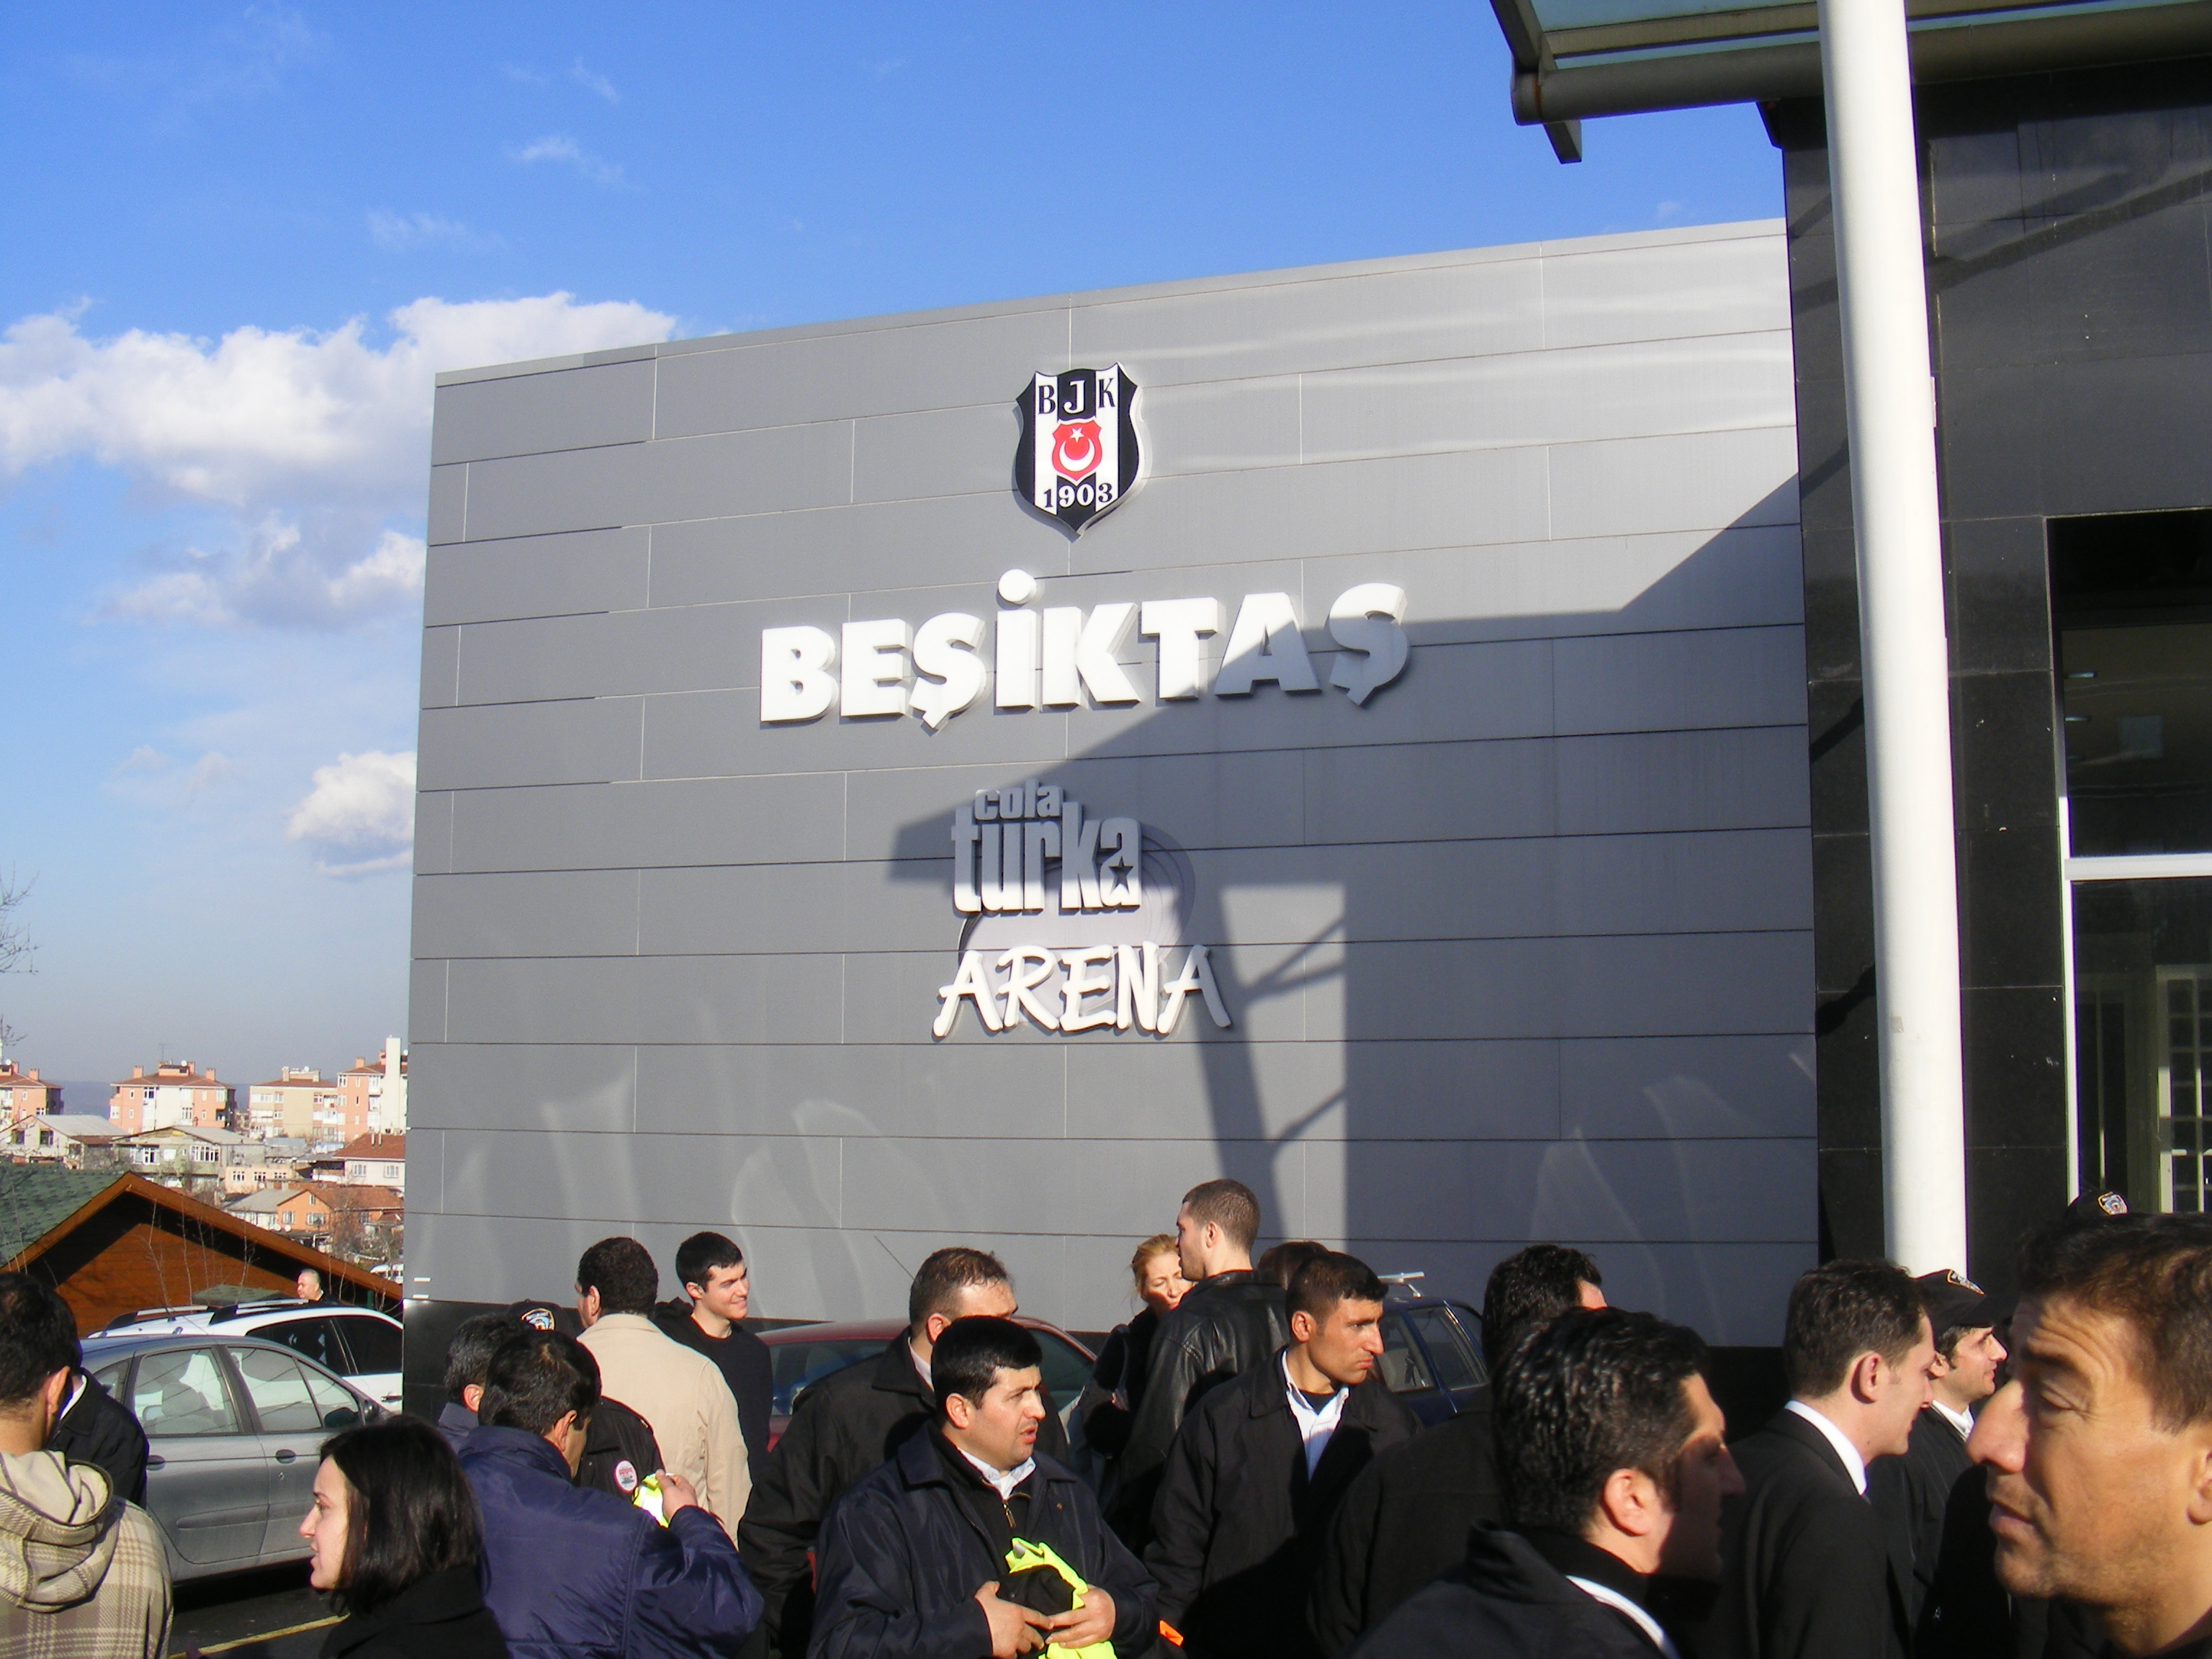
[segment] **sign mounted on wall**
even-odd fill
[[[1195,884],[1188,859],[1132,817],[1094,817],[1060,786],[1031,782],[978,793],[953,813],[951,899],[963,927],[953,981],[939,988],[933,1036],[949,1036],[966,1005],[993,1035],[1026,1024],[1061,1036],[1102,1029],[1169,1036],[1176,1030],[1186,1000],[1198,998],[1218,1028],[1232,1023],[1212,966],[1210,945],[1181,944]]]
[[[1091,521],[1120,504],[1137,483],[1141,458],[1134,410],[1137,386],[1118,363],[1106,369],[1077,368],[1057,374],[1038,373],[1019,401],[1024,426],[1015,460],[1016,489],[1028,505],[1077,535]]]

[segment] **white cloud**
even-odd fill
[[[447,246],[467,252],[490,252],[504,247],[503,240],[495,234],[475,232],[465,224],[424,212],[404,215],[380,210],[370,212],[366,218],[373,240],[387,251],[402,252],[428,246]]]
[[[579,58],[574,61],[570,72],[571,77],[576,83],[611,103],[620,103],[620,93],[606,77],[591,70]]]
[[[347,878],[404,867],[410,860],[413,837],[416,756],[369,751],[358,754],[342,753],[335,764],[315,769],[313,790],[292,809],[286,831],[287,839],[306,842],[317,854],[315,870],[323,874]]]
[[[329,625],[411,599],[421,591],[422,542],[393,525],[419,526],[427,473],[433,380],[436,371],[666,339],[675,319],[632,302],[581,303],[562,292],[530,298],[465,302],[424,297],[389,313],[389,343],[374,344],[363,318],[326,331],[240,327],[216,341],[136,330],[103,339],[81,331],[81,309],[24,317],[0,333],[0,483],[34,468],[86,457],[123,471],[153,495],[216,507],[212,546],[167,550],[152,557],[153,574],[107,602],[107,615],[212,623]]]
[[[511,147],[507,152],[509,159],[525,164],[549,161],[570,165],[581,176],[595,183],[611,185],[623,182],[623,172],[620,164],[612,164],[581,149],[574,139],[563,135],[547,135],[520,147]]]

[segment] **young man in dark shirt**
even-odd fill
[[[700,1232],[684,1240],[677,1251],[674,1266],[685,1297],[654,1307],[653,1321],[664,1334],[705,1355],[720,1368],[734,1399],[750,1468],[757,1472],[769,1455],[768,1431],[773,1396],[773,1359],[766,1345],[741,1325],[749,1308],[750,1277],[741,1250],[731,1238],[715,1232]]]

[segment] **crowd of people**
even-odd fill
[[[674,1261],[682,1297],[659,1303],[657,1265],[634,1238],[601,1240],[577,1264],[574,1304],[531,1302],[464,1322],[451,1339],[439,1422],[398,1417],[344,1428],[326,1443],[300,1534],[336,1610],[325,1659],[1133,1659],[1180,1651],[1190,1659],[2212,1659],[2212,1218],[2113,1214],[2114,1204],[2078,1205],[2022,1244],[2017,1306],[2003,1308],[1955,1271],[1913,1277],[1885,1261],[1831,1261],[1802,1274],[1789,1296],[1780,1346],[1789,1402],[1765,1424],[1731,1435],[1699,1334],[1655,1315],[1608,1307],[1600,1264],[1579,1249],[1532,1244],[1492,1271],[1480,1310],[1486,1382],[1431,1428],[1384,1382],[1386,1286],[1365,1261],[1306,1240],[1251,1257],[1263,1218],[1248,1188],[1206,1181],[1130,1261],[1137,1316],[1109,1336],[1079,1399],[1056,1401],[1004,1264],[979,1248],[938,1249],[912,1277],[906,1327],[882,1352],[808,1387],[770,1449],[771,1357],[744,1325],[750,1286],[737,1244],[712,1232],[685,1240]],[[161,1659],[169,1634],[169,1587],[160,1533],[142,1509],[145,1462],[84,1374],[73,1319],[51,1289],[0,1274],[0,1653],[24,1659]]]

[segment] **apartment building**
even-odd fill
[[[14,1060],[0,1060],[0,1114],[11,1127],[33,1116],[59,1113],[64,1106],[59,1085],[41,1080],[37,1068],[23,1069]]]
[[[109,1119],[125,1134],[178,1127],[228,1129],[234,1127],[236,1115],[235,1086],[220,1082],[212,1066],[203,1073],[190,1060],[161,1061],[150,1074],[143,1067],[133,1066],[131,1076],[113,1084],[109,1107]]]
[[[366,1133],[398,1134],[405,1132],[407,1057],[399,1038],[389,1036],[379,1058],[356,1057],[353,1066],[340,1073],[338,1115],[332,1127],[347,1141]]]
[[[246,1127],[250,1133],[264,1137],[278,1135],[313,1141],[325,1127],[338,1122],[340,1113],[340,1086],[335,1079],[325,1079],[319,1068],[283,1066],[275,1079],[252,1085],[249,1090]]]

